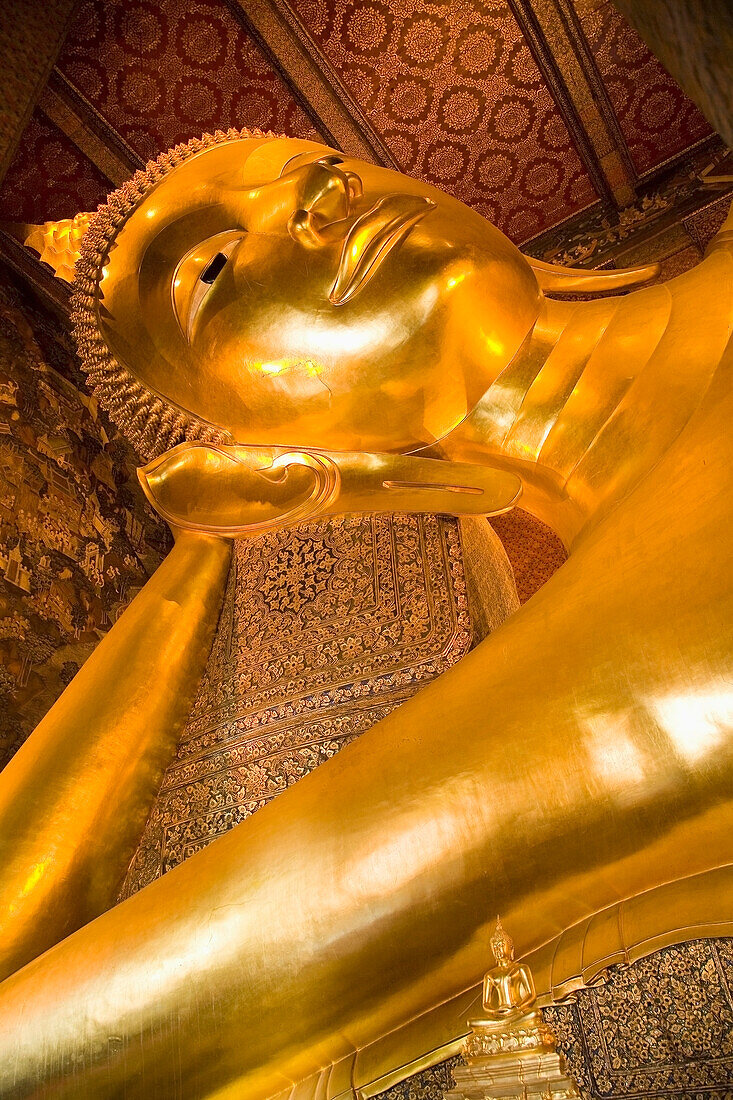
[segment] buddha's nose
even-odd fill
[[[320,247],[326,243],[322,235],[324,228],[348,220],[354,201],[363,194],[362,182],[358,174],[340,169],[341,159],[336,155],[330,155],[297,170],[300,177],[297,188],[298,206],[288,221],[288,230],[293,238],[307,247]]]

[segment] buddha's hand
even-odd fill
[[[348,512],[424,512],[485,515],[506,511],[517,501],[522,488],[516,475],[495,469],[399,455],[334,452],[276,447],[182,443],[137,472],[147,498],[158,513],[174,527],[234,538],[252,536],[274,529],[288,527],[317,517]]]

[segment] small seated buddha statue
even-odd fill
[[[468,1021],[472,1031],[467,1040],[466,1054],[470,1057],[482,1057],[508,1051],[543,1049],[554,1049],[554,1037],[545,1023],[537,1004],[537,996],[533,977],[528,964],[515,961],[513,941],[497,916],[496,926],[489,942],[495,963],[484,975],[482,993],[482,1017]]]
[[[505,1022],[527,1013],[536,1003],[536,992],[531,971],[525,964],[515,962],[513,941],[503,928],[498,916],[496,926],[490,941],[491,948],[496,964],[484,975],[482,1006],[488,1019]]]
[[[528,964],[515,961],[513,942],[498,918],[490,943],[495,963],[484,976],[482,1000],[483,1017],[467,1021],[470,1029],[464,1042],[463,1061],[453,1069],[455,1087],[444,1094],[443,1100],[580,1100],[574,1081],[567,1075],[563,1057],[556,1049],[555,1038],[537,1005],[537,996],[533,977]]]

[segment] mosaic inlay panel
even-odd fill
[[[237,543],[222,615],[205,676],[175,760],[168,770],[121,895],[130,895],[250,815],[372,725],[466,653],[471,642],[458,524],[446,517],[387,516],[347,516]]]
[[[715,941],[699,940],[665,949],[627,968],[613,970],[606,984],[579,992],[575,1003],[551,1007],[545,1014],[572,1073],[588,1100],[619,1100],[632,1096],[641,1100],[729,1100],[733,1083],[733,939]]]

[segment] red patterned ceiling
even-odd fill
[[[711,127],[695,106],[685,95],[647,48],[643,41],[610,1],[593,10],[586,10],[580,17],[581,26],[587,38],[637,172],[641,174],[653,169],[712,133]]]
[[[616,133],[629,176],[625,193],[629,195],[634,173],[644,174],[709,135],[709,126],[610,4],[576,0],[261,0],[257,8],[275,11],[283,24],[297,23],[295,36],[314,55],[316,67],[360,133],[374,132],[400,167],[451,192],[495,221],[515,242],[525,242],[599,200],[603,185],[600,164],[608,149],[596,147],[574,98],[578,64],[587,66],[586,77],[602,110],[613,111],[607,130]],[[276,41],[262,47],[247,29],[247,2],[235,0],[81,0],[57,65],[67,83],[84,97],[74,109],[90,113],[89,127],[98,135],[116,131],[142,159],[205,129],[252,126],[318,139],[319,98],[305,80],[294,90]],[[0,196],[0,216],[14,220],[60,216],[95,205],[109,186],[101,172],[40,112],[36,110]],[[570,30],[564,46],[543,38],[550,9]],[[301,107],[310,100],[310,115]]]
[[[404,171],[426,179],[480,210],[513,238],[521,242],[594,202],[598,198],[556,105],[505,0],[452,1],[432,0],[290,0],[291,6]]]
[[[83,0],[71,29],[57,67],[142,157],[147,158],[176,143],[208,130],[247,126],[318,139],[315,129],[280,76],[273,70],[258,47],[220,0]]]
[[[46,220],[72,217],[81,210],[94,210],[99,203],[103,202],[111,186],[108,180],[40,110],[36,109],[24,133],[18,150],[0,191],[0,219],[12,222],[40,223]]]

